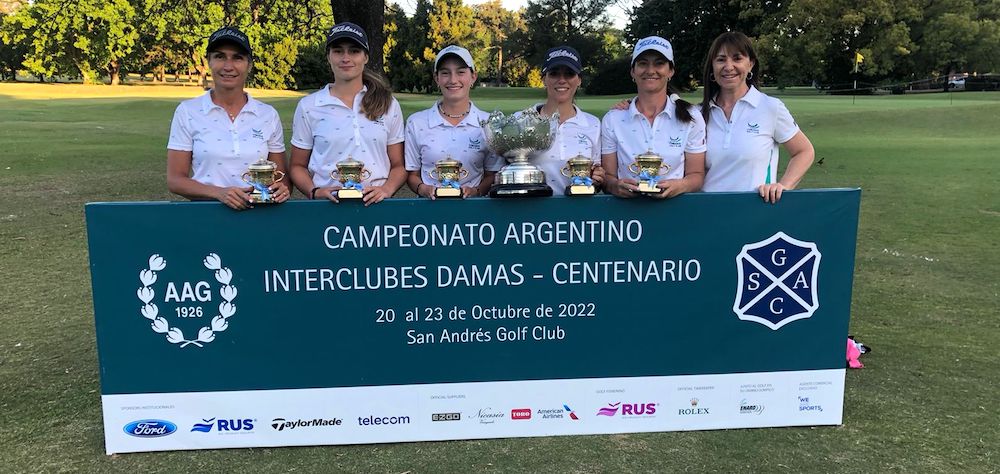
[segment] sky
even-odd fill
[[[615,2],[609,9],[609,15],[614,26],[623,29],[627,24],[627,14],[624,9],[624,5],[635,3],[629,0],[621,0]],[[502,4],[506,9],[513,10],[520,9],[526,5],[527,0],[502,0]],[[403,7],[406,12],[412,14],[416,4],[416,0],[387,0],[391,3],[396,3]],[[466,5],[472,5],[482,3],[488,0],[463,0]]]

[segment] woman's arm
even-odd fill
[[[404,167],[404,142],[386,146],[390,167],[387,179],[381,186],[374,186],[366,187],[363,192],[364,194],[363,200],[366,206],[380,202],[385,199],[390,197],[406,182],[408,173]]]
[[[168,149],[167,156],[167,183],[169,191],[192,200],[205,199],[212,199],[217,200],[234,209],[240,210],[248,208],[251,203],[249,193],[252,188],[230,187],[225,188],[201,183],[191,178],[192,152]]]
[[[800,131],[789,140],[783,144],[785,148],[790,154],[790,158],[784,174],[777,183],[761,185],[758,189],[759,193],[765,202],[776,203],[780,198],[783,191],[795,189],[813,162],[815,155],[814,147],[804,133]]]
[[[661,198],[671,198],[684,193],[699,191],[702,187],[704,182],[705,168],[705,152],[694,153],[690,152],[685,152],[685,163],[684,161],[685,172],[684,177],[680,179],[666,180],[660,181],[656,186],[663,191],[653,197]]]
[[[625,198],[630,198],[634,197],[637,190],[637,181],[629,178],[621,178],[617,177],[618,167],[617,153],[606,153],[602,155],[602,165],[604,172],[605,191],[617,196]]]

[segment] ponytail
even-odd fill
[[[365,68],[363,72],[363,84],[367,87],[367,91],[362,100],[361,107],[362,111],[368,119],[373,121],[387,113],[392,101],[391,87],[387,80],[380,74]]]
[[[685,100],[678,98],[675,102],[675,107],[676,115],[679,121],[686,124],[691,122],[693,118],[691,114],[691,110],[692,104]],[[667,90],[668,100],[670,95],[671,95],[675,92],[668,82]]]

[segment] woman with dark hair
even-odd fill
[[[327,56],[333,75],[334,82],[303,98],[296,108],[292,127],[290,175],[295,186],[310,199],[326,199],[336,202],[341,183],[330,176],[337,163],[350,157],[361,162],[369,173],[358,185],[362,186],[363,200],[366,206],[379,202],[393,195],[406,180],[403,159],[404,123],[400,105],[392,95],[388,84],[382,76],[366,68],[369,58],[368,36],[360,26],[344,21],[333,26],[326,37]]]
[[[169,191],[190,199],[215,199],[234,209],[245,209],[252,206],[251,193],[252,187],[242,180],[242,175],[252,163],[264,158],[274,163],[276,169],[285,172],[285,151],[282,126],[276,109],[251,97],[244,89],[248,75],[252,68],[252,54],[248,39],[244,33],[234,27],[222,27],[210,36],[206,53],[213,80],[213,88],[197,98],[187,100],[178,105],[172,121],[167,149],[167,182]],[[286,202],[290,194],[285,182],[275,182],[267,190],[276,202]]]
[[[558,126],[552,146],[548,149],[538,151],[532,161],[544,172],[548,185],[558,192],[579,181],[565,175],[561,172],[568,160],[581,156],[592,160],[591,173],[592,185],[598,188],[603,184],[604,174],[601,164],[601,153],[600,142],[601,124],[598,118],[582,110],[574,104],[575,95],[582,83],[582,60],[577,50],[569,46],[561,45],[548,50],[542,68],[542,79],[546,92],[546,99],[544,103],[535,104],[534,108],[543,116],[550,117],[558,113]]]
[[[707,125],[706,173],[703,190],[707,192],[726,191],[757,191],[765,202],[776,203],[784,190],[794,189],[813,162],[815,153],[811,142],[799,128],[782,102],[760,92],[756,87],[759,74],[759,64],[750,39],[741,32],[726,32],[715,39],[706,58],[703,81],[705,86],[701,112]],[[781,180],[777,179],[778,157],[778,144],[783,144],[791,158]]]
[[[631,76],[637,87],[637,96],[625,109],[609,111],[602,120],[602,161],[605,174],[606,190],[620,197],[633,197],[639,189],[638,183],[629,167],[640,154],[653,153],[660,156],[669,169],[664,177],[656,176],[642,178],[654,181],[660,192],[651,195],[660,198],[668,198],[700,189],[704,178],[705,126],[701,115],[694,113],[694,106],[670,93],[669,81],[675,72],[672,47],[668,41],[658,36],[651,36],[638,41],[632,53]]]

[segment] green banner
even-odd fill
[[[664,201],[607,197],[518,200],[390,200],[368,207],[301,200],[236,213],[217,203],[92,203],[86,209],[102,389],[104,395],[421,384],[434,383],[742,373],[844,368],[860,194],[859,189],[786,192],[775,206],[747,193],[695,193]]]

